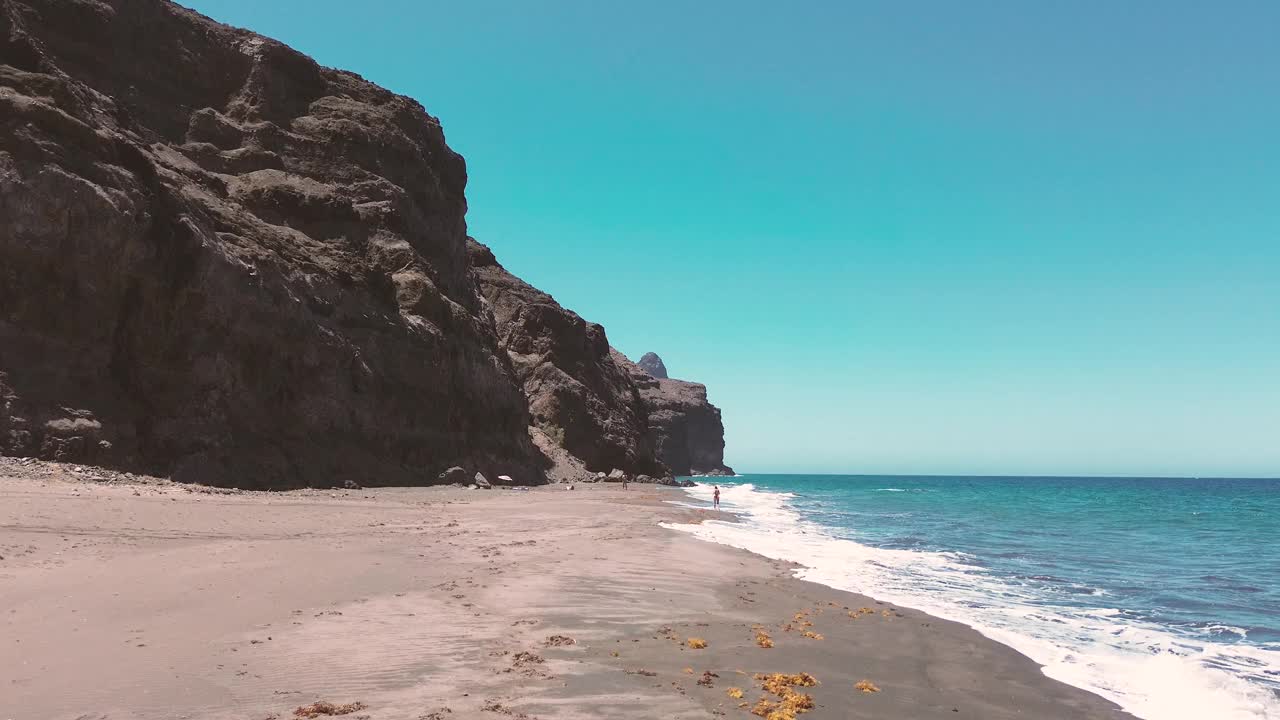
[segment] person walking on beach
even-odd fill
[[[714,486],[713,501],[713,508],[718,511],[720,503],[720,490],[718,486]]]

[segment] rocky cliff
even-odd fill
[[[619,363],[611,349],[603,326],[588,322],[562,306],[549,295],[520,280],[499,264],[488,247],[474,241],[469,244],[472,264],[483,294],[492,307],[501,347],[506,351],[527,397],[535,427],[592,473],[620,469],[632,474],[665,475],[666,468],[656,460],[648,426],[648,412],[626,366]],[[575,463],[558,459],[553,456],[553,477],[573,477]]]
[[[721,420],[702,386],[668,379],[657,355],[644,359],[648,373],[611,350],[605,332],[504,270],[487,248],[466,238],[465,161],[447,146],[440,125],[420,105],[250,32],[229,28],[165,0],[0,0],[0,453],[81,462],[205,483],[255,488],[342,484],[420,484],[481,473],[532,483],[614,470],[654,475],[724,470]]]
[[[419,105],[345,72],[327,69],[278,42],[218,24],[164,0],[0,0],[0,453],[83,461],[226,485],[280,488],[348,480],[380,484],[421,483],[452,464],[539,482],[539,456],[528,434],[528,407],[471,273],[466,246],[465,162],[447,146],[438,122]]]
[[[615,350],[614,361],[627,369],[646,409],[650,436],[657,458],[676,475],[711,474],[731,475],[735,472],[724,463],[724,430],[720,409],[708,402],[706,385],[665,377],[666,367],[655,353],[648,353],[641,359],[651,358],[646,365],[661,368],[664,377],[654,377],[644,366],[633,363]]]

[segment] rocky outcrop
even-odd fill
[[[705,385],[681,380],[655,377],[614,350],[615,363],[627,368],[646,408],[650,437],[658,459],[677,475],[711,474],[732,475],[734,471],[724,464],[724,429],[720,410],[709,402]]]
[[[648,425],[648,412],[626,366],[619,364],[610,348],[604,328],[562,307],[551,296],[523,282],[500,265],[489,248],[473,240],[469,244],[472,265],[483,295],[493,310],[500,346],[504,349],[527,396],[538,443],[552,463],[550,474],[554,479],[577,479],[616,469],[631,474],[665,474],[665,468],[655,458]]]
[[[465,161],[447,146],[439,123],[418,104],[342,71],[324,68],[280,43],[221,25],[164,0],[0,0],[0,453],[80,461],[222,485],[259,488],[341,484],[382,485],[432,482],[451,465],[537,483],[540,457],[528,433],[529,408],[507,356],[530,358],[518,368],[523,387],[538,386],[537,421],[556,428],[598,468],[652,463],[644,442],[644,414],[625,376],[610,365],[604,332],[546,304],[493,303],[504,313],[502,349],[470,271],[466,243]],[[627,423],[604,426],[602,408]]]
[[[653,377],[659,379],[668,379],[668,372],[660,356],[653,352],[647,352],[636,363],[640,368]]]
[[[560,445],[558,441],[545,433],[539,428],[532,426],[528,430],[532,440],[543,457],[546,476],[553,482],[591,482],[595,475],[585,467],[582,460],[571,454]]]
[[[665,479],[669,473],[725,471],[720,417],[700,385],[667,379],[661,359],[649,353],[642,370],[611,350],[605,332],[503,270],[487,248],[466,238],[465,163],[447,146],[439,123],[418,104],[342,71],[328,69],[271,39],[224,26],[165,0],[0,0],[0,454],[79,462],[206,483],[247,488],[452,483],[493,476],[504,484],[592,478],[600,471]]]

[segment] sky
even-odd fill
[[[741,472],[1280,476],[1280,42],[1280,2],[973,1],[968,2],[516,1],[183,0],[212,18],[278,38],[315,58],[417,99],[442,122],[450,146],[468,159],[469,232],[492,247],[507,268],[606,330],[613,345],[632,357],[656,350],[674,376],[703,382],[725,418],[726,461]]]

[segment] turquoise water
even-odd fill
[[[802,577],[908,605],[966,623],[1040,661],[1048,675],[1094,691],[1149,720],[1280,718],[1280,481],[1262,480],[754,475],[727,479],[722,488],[726,508],[742,514],[742,524],[714,522],[680,527],[702,537],[803,563]],[[709,499],[711,486],[705,484],[688,492],[698,501]]]

